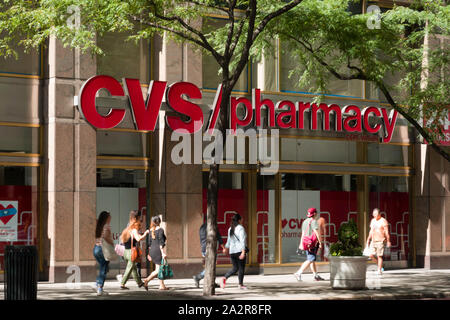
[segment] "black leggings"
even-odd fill
[[[246,258],[242,259],[244,260],[238,259],[241,254],[239,251],[239,253],[235,253],[230,255],[233,267],[232,269],[225,274],[225,278],[227,279],[231,276],[238,272],[239,285],[243,285],[243,283],[245,268]]]

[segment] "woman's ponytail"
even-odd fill
[[[233,236],[235,231],[235,227],[238,225],[240,220],[242,219],[240,215],[239,214],[235,214],[232,219],[230,229],[230,236]]]

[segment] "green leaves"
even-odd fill
[[[358,231],[356,223],[352,219],[346,223],[342,224],[338,231],[338,242],[331,244],[330,248],[330,252],[332,256],[358,256],[362,255],[363,250],[361,246],[358,241],[359,237]]]

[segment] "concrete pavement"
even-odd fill
[[[195,287],[193,279],[171,279],[166,281],[169,291],[158,291],[158,282],[154,280],[149,285],[149,291],[139,288],[132,279],[127,284],[130,290],[120,290],[118,281],[108,280],[105,284],[105,291],[109,294],[97,297],[94,288],[96,282],[86,282],[75,284],[39,282],[38,287],[38,300],[59,300],[63,299],[78,300],[201,300],[205,299],[218,300],[353,300],[410,299],[450,299],[450,270],[402,269],[385,271],[383,275],[379,277],[374,270],[367,271],[366,282],[367,289],[354,291],[350,290],[333,290],[330,285],[328,273],[320,273],[325,281],[314,281],[311,274],[304,274],[301,282],[297,282],[292,274],[282,275],[246,275],[244,281],[249,290],[238,290],[236,275],[230,278],[225,289],[217,288],[215,297],[204,298],[202,294],[202,281],[199,289]],[[4,300],[4,292],[3,285],[0,285],[0,299]]]

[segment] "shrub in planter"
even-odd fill
[[[342,224],[338,231],[338,242],[331,244],[330,249],[330,255],[335,256],[362,256],[363,251],[362,247],[358,242],[359,236],[357,227],[356,223],[351,219],[349,222]]]
[[[333,289],[364,289],[366,276],[367,257],[362,256],[363,248],[358,242],[359,236],[356,224],[352,219],[350,221],[341,225],[338,232],[338,242],[334,243],[330,246],[330,282]]]

